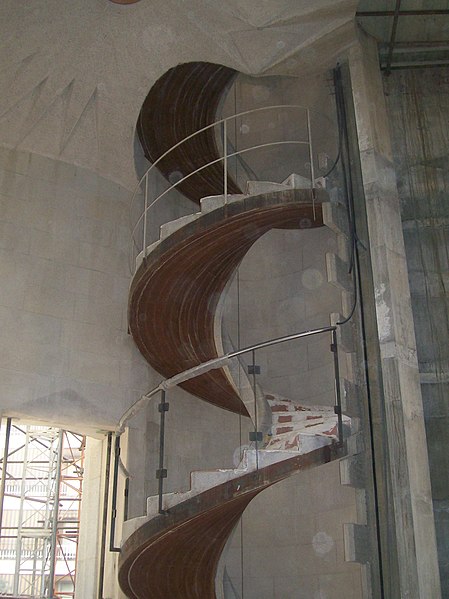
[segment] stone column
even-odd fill
[[[399,202],[393,165],[389,130],[376,44],[372,38],[360,33],[359,40],[350,51],[349,64],[364,190],[375,296],[375,305],[379,342],[384,395],[394,517],[396,532],[401,597],[409,599],[437,599],[441,597],[425,429],[410,295]]]

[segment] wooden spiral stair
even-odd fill
[[[323,226],[322,204],[327,198],[325,191],[306,188],[302,177],[292,176],[282,184],[249,182],[244,195],[231,180],[227,196],[222,194],[222,168],[206,170],[178,186],[181,191],[201,206],[198,212],[161,226],[160,239],[139,254],[129,294],[129,329],[141,353],[156,371],[167,378],[219,356],[223,346],[216,320],[220,299],[240,262],[253,244],[271,228],[301,229]],[[340,458],[346,449],[337,442],[336,417],[332,409],[300,406],[286,399],[262,394],[258,399],[272,415],[271,431],[259,448],[252,447],[245,451],[241,462],[236,469],[196,472],[191,473],[191,488],[188,492],[164,494],[162,514],[158,512],[158,497],[148,498],[147,515],[125,522],[119,565],[119,579],[122,590],[130,599],[224,599],[223,588],[217,589],[217,571],[223,548],[247,505],[261,491],[299,471]],[[182,137],[212,121],[224,88],[233,80],[234,71],[200,62],[195,66],[197,78],[192,76],[192,65],[181,65],[170,71],[158,82],[148,97],[139,120],[139,133],[148,158],[153,162]],[[223,368],[210,371],[180,384],[185,390],[205,401],[244,416],[254,417],[253,407],[240,396],[229,369]],[[174,171],[184,174],[217,157],[216,138],[202,136],[158,165],[168,180]],[[184,105],[189,117],[178,115],[180,105]],[[158,108],[164,104],[170,106],[164,117]],[[199,97],[198,103],[187,101]]]
[[[228,196],[226,204],[223,195],[205,198],[198,213],[162,226],[160,240],[147,248],[147,258],[141,260],[130,289],[129,312],[130,330],[142,354],[157,371],[168,377],[218,356],[215,314],[220,296],[246,252],[257,239],[273,227],[307,228],[322,226],[321,202],[325,192],[320,192],[314,206],[310,189],[293,189],[291,179],[276,190],[261,194]],[[298,471],[325,463],[343,456],[344,449],[335,443],[337,437],[335,413],[329,408],[309,414],[310,408],[288,405],[288,400],[278,401],[273,411],[273,430],[268,446],[258,451],[258,466],[250,450],[236,470],[193,473],[190,492],[164,495],[165,514],[157,514],[156,498],[149,498],[148,515],[126,524],[125,534],[130,534],[122,547],[119,580],[122,588],[129,598],[215,599],[215,575],[223,547],[249,501],[266,488]],[[185,390],[208,402],[233,412],[251,416],[251,410],[240,398],[234,383],[225,368],[210,371],[182,384]],[[291,413],[290,426],[279,425],[279,411]],[[304,429],[319,424],[321,429]]]

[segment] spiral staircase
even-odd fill
[[[167,493],[148,498],[146,515],[125,522],[119,565],[119,582],[126,597],[137,599],[226,599],[220,560],[225,545],[249,502],[263,490],[299,471],[318,466],[340,458],[346,454],[342,431],[350,432],[351,422],[339,409],[301,405],[286,398],[267,393],[248,379],[245,393],[236,380],[236,357],[238,370],[243,373],[239,354],[231,361],[219,362],[226,344],[221,335],[221,311],[222,297],[239,264],[252,245],[271,228],[301,229],[323,226],[323,204],[327,199],[327,193],[301,176],[292,175],[282,183],[248,181],[242,194],[236,184],[222,181],[223,173],[215,168],[212,177],[207,183],[208,187],[216,185],[217,193],[201,198],[199,210],[161,226],[159,239],[148,245],[144,235],[129,293],[129,328],[137,346],[150,365],[167,380],[177,382],[187,392],[222,409],[251,418],[254,428],[251,445],[245,450],[238,468],[192,472],[190,490],[182,493]],[[155,162],[161,159],[165,173],[173,169],[166,154],[161,150]],[[216,161],[216,140],[210,142],[209,162]],[[305,334],[328,332],[335,336],[335,326]],[[161,481],[164,476],[162,467],[158,475]],[[191,374],[179,377],[184,371]],[[165,409],[162,399],[160,411]]]

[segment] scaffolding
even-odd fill
[[[1,475],[0,492],[0,596],[59,599],[70,599],[74,597],[77,550],[79,535],[80,511],[84,465],[85,436],[48,426],[23,425],[9,418],[2,421],[0,429],[0,445],[3,449],[3,456],[0,460]]]

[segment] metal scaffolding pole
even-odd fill
[[[60,485],[61,465],[62,459],[63,437],[63,431],[60,429],[58,436],[58,442],[56,462],[55,477],[54,481],[55,483],[54,500],[53,504],[51,542],[50,572],[49,577],[49,598],[54,599],[55,587],[55,574],[56,570],[57,548],[58,517],[59,509]]]
[[[3,511],[5,492],[6,476],[8,461],[9,448],[9,444],[11,429],[11,418],[7,418],[6,425],[6,432],[4,450],[2,462],[2,467],[0,487],[0,537],[2,534]]]
[[[2,468],[0,488],[0,523],[2,527],[0,546],[0,573],[3,583],[9,585],[7,591],[18,597],[35,597],[53,599],[66,599],[74,596],[84,461],[85,436],[50,427],[38,426],[20,426],[8,418],[6,430],[2,427],[3,457],[0,462]]]

